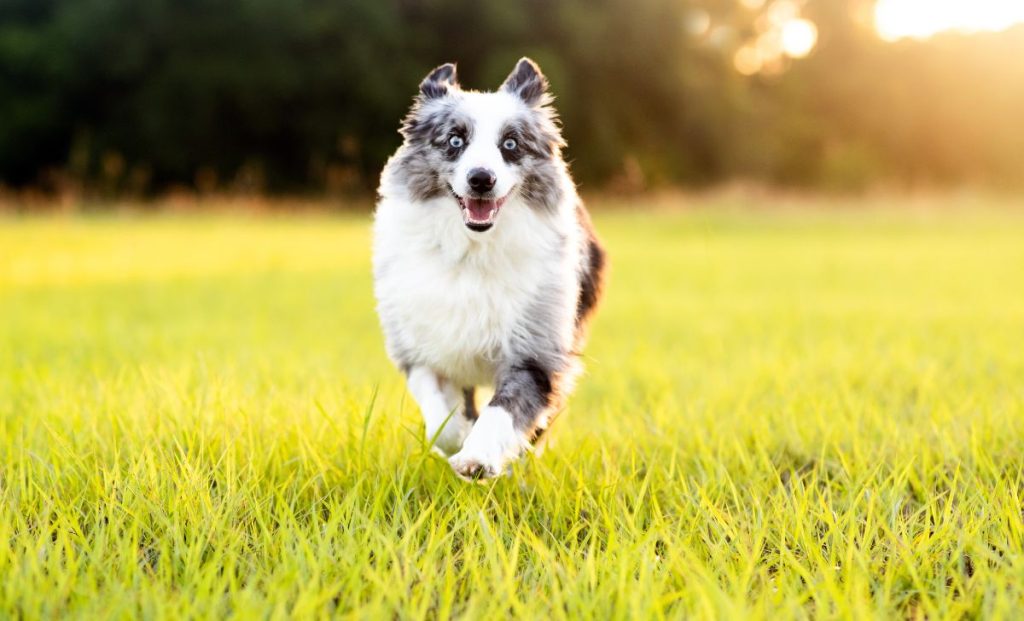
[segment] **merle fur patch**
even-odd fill
[[[546,78],[541,72],[539,67],[531,60],[524,57],[519,60],[515,68],[502,85],[503,89],[518,96],[529,106],[544,105],[548,88],[548,82]]]
[[[420,84],[420,94],[426,99],[433,99],[442,97],[446,95],[451,87],[458,87],[456,65],[452,63],[447,63],[434,69]]]
[[[526,203],[533,207],[553,212],[563,197],[560,180],[564,173],[559,152],[564,143],[554,113],[548,108],[541,108],[530,114],[509,121],[503,131],[503,136],[514,137],[518,143],[517,153],[512,156],[504,156],[507,162],[519,166],[522,171],[522,179],[520,193]]]
[[[526,203],[532,207],[549,211],[555,211],[563,196],[562,188],[558,185],[559,173],[557,167],[553,165],[532,166],[524,172],[524,176],[521,184],[520,193]]]
[[[550,406],[554,387],[552,373],[536,359],[526,359],[512,365],[502,375],[490,405],[504,408],[511,415],[516,429],[529,433],[533,432],[539,415]]]
[[[454,133],[463,137],[467,144],[472,138],[472,123],[458,109],[455,100],[446,97],[440,100],[417,101],[405,119],[401,131],[406,139],[396,159],[398,173],[404,180],[412,196],[419,200],[427,200],[444,196],[449,192],[445,179],[452,171],[459,152],[451,148],[447,143],[449,136]]]

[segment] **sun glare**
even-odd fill
[[[875,21],[877,30],[882,39],[893,40],[907,37],[926,38],[943,31],[975,32],[980,31],[999,31],[1024,21],[1024,2],[1013,0],[879,0],[875,8]]]
[[[805,19],[792,19],[783,25],[781,31],[781,46],[786,55],[795,58],[803,58],[811,52],[817,41],[817,29],[813,22]]]
[[[795,0],[774,0],[754,22],[754,27],[758,35],[735,51],[733,58],[733,65],[738,72],[744,75],[753,75],[759,73],[768,75],[781,73],[788,65],[788,59],[799,59],[808,56],[814,49],[818,40],[818,31],[816,25],[810,20],[801,17],[801,5]],[[764,0],[740,0],[747,9],[755,10],[765,4]]]

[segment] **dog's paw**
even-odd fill
[[[457,475],[466,480],[475,481],[495,478],[505,473],[510,463],[520,456],[529,445],[514,428],[511,416],[503,408],[487,406],[482,411],[478,420],[471,430],[460,451],[449,459],[449,463]]]
[[[504,465],[500,462],[486,463],[470,456],[464,456],[460,454],[456,454],[449,459],[449,463],[456,474],[461,478],[468,481],[482,481],[495,478],[503,474]]]

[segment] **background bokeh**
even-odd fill
[[[421,77],[436,64],[456,60],[465,87],[495,88],[522,54],[535,58],[549,75],[564,122],[575,173],[585,189],[640,190],[670,185],[696,187],[738,179],[827,190],[972,186],[1018,190],[1024,180],[1024,26],[984,33],[945,32],[929,38],[899,38],[900,14],[865,0],[332,0],[3,0],[0,4],[0,184],[12,191],[34,188],[50,193],[112,197],[151,196],[169,191],[329,194],[365,194],[373,189],[384,160],[400,141],[396,129]],[[929,6],[912,0],[883,0],[901,11],[905,33],[920,35],[950,1]]]

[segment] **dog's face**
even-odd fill
[[[511,199],[520,198],[531,208],[554,209],[561,197],[559,174],[563,169],[560,153],[562,140],[547,90],[547,81],[535,63],[524,57],[496,92],[463,91],[457,81],[455,64],[445,64],[433,70],[422,82],[418,96],[400,131],[405,139],[395,173],[414,199],[422,201],[444,197],[450,198],[452,208],[460,208],[465,226],[474,232],[485,232],[496,224],[503,205]]]

